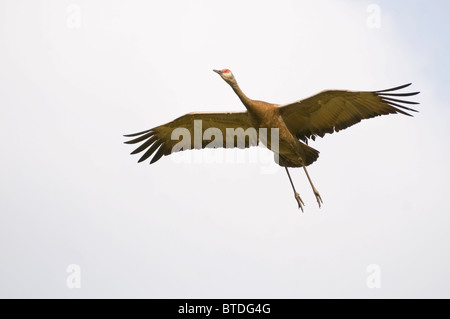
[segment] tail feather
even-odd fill
[[[302,159],[301,159],[293,153],[288,155],[282,154],[275,155],[275,160],[278,165],[285,167],[302,167],[302,160],[305,162],[305,166],[309,166],[317,160],[319,156],[319,151],[305,144],[301,143],[301,147]]]
[[[316,161],[318,159],[319,155],[319,151],[305,144],[302,144],[303,152],[305,153],[306,161],[306,166],[310,165]]]

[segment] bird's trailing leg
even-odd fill
[[[302,165],[307,177],[312,188],[317,201],[320,209],[321,205],[323,202],[319,193],[315,187],[314,186],[310,177],[308,173],[305,165],[304,164]]]
[[[297,200],[299,207],[302,211],[302,212],[304,211],[303,208],[304,204],[300,196],[296,191],[292,180],[289,172],[287,167],[285,167],[286,171],[288,176],[294,192],[295,198]]]

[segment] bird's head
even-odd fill
[[[215,72],[219,74],[228,84],[233,85],[231,84],[236,84],[236,81],[232,73],[229,69],[223,69],[221,70],[212,70]]]

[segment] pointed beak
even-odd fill
[[[219,76],[222,72],[223,71],[219,70],[214,69],[213,71],[219,74]]]

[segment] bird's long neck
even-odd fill
[[[249,112],[250,111],[254,111],[255,106],[254,105],[253,100],[252,100],[246,96],[240,88],[237,82],[230,83],[230,85]]]

